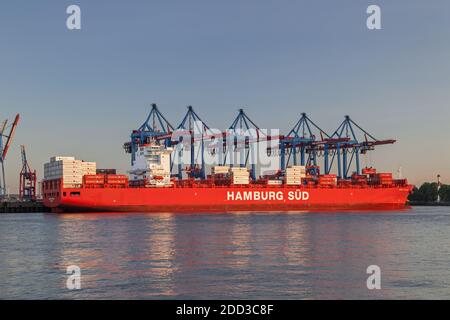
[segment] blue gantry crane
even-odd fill
[[[337,176],[342,179],[348,179],[353,166],[356,173],[360,174],[361,168],[359,155],[371,150],[377,145],[395,143],[393,139],[383,140],[377,139],[356,123],[347,115],[344,120],[334,132],[331,136],[313,122],[304,112],[301,117],[294,127],[280,142],[280,154],[281,170],[285,169],[287,164],[291,162],[295,165],[298,164],[298,155],[300,155],[300,164],[309,167],[310,174],[319,174],[317,158],[323,157],[323,164],[322,169],[325,174],[330,174],[334,163],[336,163],[337,169]],[[358,133],[364,138],[358,138]],[[286,161],[286,154],[288,157]]]
[[[220,153],[220,163],[248,167],[251,154],[250,144],[268,140],[279,140],[278,151],[280,159],[280,169],[284,170],[288,165],[301,165],[306,166],[309,174],[314,175],[320,174],[318,162],[323,156],[323,163],[320,170],[329,175],[335,166],[339,179],[348,179],[352,169],[359,175],[361,171],[360,155],[372,150],[378,145],[395,143],[393,139],[379,140],[356,123],[347,115],[337,129],[330,135],[307,116],[306,113],[301,113],[301,117],[287,135],[276,136],[269,136],[254,123],[242,109],[238,109],[238,114],[226,131],[213,133],[210,128],[194,110],[192,106],[188,106],[187,111],[178,127],[175,129],[159,110],[154,103],[150,112],[144,123],[136,130],[132,132],[130,142],[125,143],[124,147],[132,156],[132,163],[134,162],[138,144],[152,139],[162,141],[168,146],[179,146],[171,160],[171,169],[173,169],[174,157],[179,157],[177,177],[182,180],[182,173],[183,139],[190,139],[190,143],[187,144],[190,152],[190,164],[185,170],[190,178],[206,179],[205,152],[210,151],[213,155]],[[252,179],[256,181],[256,165],[254,160],[250,162],[250,174]],[[239,163],[234,163],[234,159],[227,159],[227,155],[234,155],[235,151],[240,151]],[[199,166],[196,157],[196,149],[199,145],[201,161]],[[210,143],[206,146],[205,141],[220,141],[212,147]],[[268,149],[267,153],[275,153],[272,149]],[[171,135],[177,131],[176,139]]]
[[[367,153],[369,151],[374,150],[375,146],[379,145],[392,144],[397,141],[393,139],[380,140],[376,138],[351,119],[350,116],[346,115],[343,121],[331,136],[336,142],[327,147],[334,150],[332,158],[329,170],[330,170],[335,157],[337,160],[337,165],[338,177],[344,179],[348,179],[353,163],[356,174],[360,174],[361,170],[360,159],[359,155]]]
[[[133,165],[136,158],[137,146],[141,143],[146,143],[153,139],[158,138],[165,141],[163,142],[168,146],[170,146],[171,134],[173,132],[174,128],[166,118],[162,114],[159,110],[156,104],[151,104],[151,110],[145,121],[137,130],[133,130],[129,142],[126,142],[123,146],[126,152],[131,154],[131,164]]]
[[[223,163],[226,164],[227,147],[229,147],[229,143],[226,143],[225,139],[231,134],[233,138],[233,150],[241,149],[240,164],[241,167],[246,167],[249,162],[249,158],[252,152],[249,144],[258,143],[264,140],[271,139],[262,131],[259,126],[254,123],[247,115],[242,108],[237,111],[239,112],[237,116],[229,127],[226,135],[224,135],[224,147],[223,151],[225,155]],[[250,175],[253,180],[256,180],[256,166],[254,158],[250,165]],[[231,163],[232,166],[236,164]]]
[[[190,166],[186,170],[189,177],[205,179],[206,178],[205,161],[204,155],[205,149],[205,136],[209,129],[208,125],[202,120],[194,110],[192,106],[187,106],[188,110],[186,114],[179,125],[176,129],[178,132],[183,131],[185,132],[179,137],[182,138],[185,134],[190,137],[189,150],[190,148]],[[178,150],[179,161],[178,162],[178,178],[182,180],[182,167],[183,147],[181,144]],[[195,152],[195,148],[197,140],[200,140],[200,149],[201,163],[199,167],[196,163]],[[172,143],[177,143],[177,141],[173,141]]]
[[[300,118],[295,125],[289,132],[289,133],[280,140],[280,164],[281,170],[284,170],[289,164],[307,166],[312,168],[317,168],[318,146],[326,140],[323,139],[330,139],[330,136],[307,116],[306,113],[302,113]],[[318,174],[318,170],[313,170],[312,174]],[[286,160],[286,154],[288,157]]]

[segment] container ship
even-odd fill
[[[361,154],[379,144],[383,144],[381,140],[354,142],[351,137],[327,136],[319,140],[308,138],[289,135],[279,137],[278,146],[281,151],[281,169],[256,177],[255,166],[225,164],[208,166],[211,173],[207,174],[203,161],[199,167],[193,162],[183,169],[179,163],[180,172],[173,174],[173,158],[186,148],[177,149],[181,139],[171,143],[168,139],[172,126],[167,125],[166,129],[155,129],[155,122],[162,121],[158,108],[154,106],[145,124],[138,130],[132,131],[131,140],[123,146],[132,155],[131,168],[127,174],[119,174],[113,169],[98,169],[96,162],[88,162],[65,156],[54,156],[44,166],[44,178],[42,188],[44,204],[54,212],[60,213],[69,212],[83,213],[88,212],[156,212],[186,213],[259,212],[322,211],[390,209],[401,209],[407,207],[407,197],[413,187],[404,179],[394,179],[392,173],[378,172],[374,167],[365,167],[359,170],[359,162],[353,173],[347,176],[348,160],[343,158],[345,166],[340,166],[337,174],[330,173],[329,158],[325,162],[325,172],[321,174],[321,168],[316,164],[317,155],[326,150],[325,156],[330,157],[355,151]],[[187,128],[179,125],[190,136],[193,149],[195,140],[201,139],[201,150],[205,149],[204,141],[207,134],[195,134],[192,127]],[[286,164],[285,156],[290,153],[299,154],[301,164]],[[242,140],[247,147],[252,141],[247,138]],[[231,144],[238,145],[237,139],[233,138]],[[311,121],[303,114],[302,121]],[[149,125],[153,112],[153,127]],[[224,141],[227,134],[219,134]],[[190,107],[191,116],[197,116]],[[346,118],[347,124],[351,125],[350,118]],[[240,110],[240,117],[247,116]],[[259,135],[258,142],[265,139]],[[199,123],[205,128],[204,122]]]

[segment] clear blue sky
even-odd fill
[[[433,179],[438,172],[450,183],[450,2],[446,0],[398,1],[233,1],[22,1],[0,2],[0,119],[13,117],[19,111],[23,117],[13,147],[7,161],[8,179],[13,193],[17,187],[20,159],[19,144],[26,144],[31,165],[42,173],[43,163],[52,155],[64,154],[98,162],[100,167],[116,167],[125,172],[130,158],[122,150],[122,143],[127,140],[131,129],[138,127],[146,117],[151,103],[155,101],[174,125],[180,122],[187,105],[192,105],[210,126],[224,128],[231,123],[240,106],[262,127],[289,130],[303,111],[326,130],[333,131],[347,113],[378,138],[397,138],[397,145],[381,147],[372,156],[373,164],[385,171],[395,171],[402,165],[404,175],[415,183]],[[79,4],[82,11],[82,31],[66,30],[66,7],[71,4]],[[378,4],[382,10],[382,30],[370,31],[366,28],[366,9],[369,4]]]

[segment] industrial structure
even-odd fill
[[[175,127],[164,116],[154,103],[145,121],[138,129],[132,131],[130,138],[124,145],[125,151],[131,155],[131,169],[125,174],[83,171],[83,162],[75,167],[74,157],[54,156],[44,166],[44,179],[42,185],[44,204],[56,212],[89,212],[93,211],[114,212],[198,212],[265,211],[332,210],[346,209],[404,208],[412,186],[404,179],[394,179],[391,172],[379,172],[373,167],[360,167],[360,155],[373,150],[378,145],[394,143],[395,140],[378,140],[347,116],[332,134],[327,133],[303,113],[292,129],[285,135],[262,129],[241,109],[229,127],[224,131],[210,128],[195,111],[192,106],[188,106],[187,111],[180,124]],[[277,164],[276,170],[262,172],[263,168],[273,168],[272,161]]]
[[[178,156],[178,171],[177,175],[179,179],[182,179],[182,174],[183,170],[186,171],[188,177],[206,179],[205,160],[205,144],[204,142],[206,133],[210,129],[207,125],[194,110],[192,106],[188,106],[188,111],[176,129],[179,135],[180,139],[174,139],[172,136],[171,143],[177,145],[178,144],[177,152],[175,156]],[[188,145],[190,161],[188,166],[183,169],[183,141],[185,135],[190,140]],[[200,153],[201,155],[200,164],[197,163],[195,155],[196,135],[200,135]],[[171,168],[173,168],[174,161],[172,161]]]
[[[329,134],[303,113],[292,129],[286,135],[272,136],[266,134],[250,118],[243,109],[239,109],[237,116],[225,132],[217,133],[210,132],[210,127],[197,115],[192,106],[188,106],[188,110],[181,122],[175,129],[153,103],[150,112],[144,123],[137,130],[133,130],[130,141],[124,144],[125,150],[130,153],[132,164],[136,156],[137,145],[143,141],[153,140],[164,141],[164,146],[176,148],[172,160],[172,165],[176,158],[180,159],[183,155],[184,148],[176,146],[182,143],[184,138],[189,137],[190,143],[186,144],[190,155],[190,162],[188,166],[183,168],[179,160],[177,172],[173,173],[179,180],[183,179],[182,171],[186,172],[188,177],[206,179],[205,152],[217,155],[219,163],[224,165],[228,162],[232,166],[249,167],[250,175],[253,180],[257,179],[255,161],[249,161],[251,144],[266,141],[278,141],[278,145],[267,149],[267,154],[274,157],[279,156],[280,172],[290,165],[296,165],[307,166],[309,174],[320,175],[320,166],[325,174],[336,172],[338,179],[348,179],[353,174],[360,175],[362,167],[360,161],[360,156],[374,150],[375,146],[396,143],[393,139],[379,140],[346,115],[343,121],[333,133]],[[240,163],[233,163],[229,156],[231,147],[235,150],[241,150],[243,154],[239,159]],[[219,144],[212,144],[212,140],[220,140]],[[180,137],[174,140],[173,136]],[[171,171],[175,170],[171,165]],[[253,131],[253,135],[248,134]]]
[[[26,155],[25,146],[21,145],[22,168],[20,173],[19,196],[21,200],[30,201],[36,201],[36,189],[37,179],[36,170],[32,170],[28,162]]]
[[[0,198],[5,197],[7,193],[7,189],[5,171],[5,161],[10,147],[12,143],[15,132],[21,116],[17,114],[12,124],[9,128],[9,132],[6,133],[8,126],[8,120],[4,120],[0,126],[0,161],[1,169],[0,190]]]

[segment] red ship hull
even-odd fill
[[[242,186],[219,186],[202,185],[198,186],[153,188],[84,188],[68,189],[58,188],[44,192],[44,204],[57,212],[222,212],[250,211],[255,212],[278,211],[351,210],[380,209],[400,209],[406,207],[407,198],[412,186],[369,187],[355,186],[344,187],[272,186],[260,186],[256,185]]]

